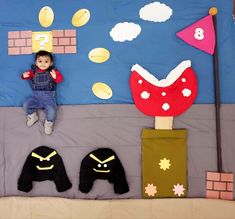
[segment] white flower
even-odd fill
[[[145,188],[145,193],[149,196],[155,196],[155,195],[157,192],[157,187],[152,184],[148,184]]]
[[[192,93],[191,90],[190,90],[186,88],[184,89],[183,89],[182,93],[184,97],[189,97],[191,94]]]
[[[146,91],[143,91],[141,94],[141,98],[144,99],[148,99],[150,95],[151,94]]]
[[[168,103],[164,103],[162,106],[162,109],[166,111],[170,109],[170,105]]]
[[[174,185],[174,187],[173,192],[174,190],[174,195],[178,195],[179,197],[184,194],[185,187],[184,189],[183,185],[177,184],[178,185]]]

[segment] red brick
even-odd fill
[[[53,38],[53,46],[56,45],[58,45],[58,38]]]
[[[68,38],[59,38],[59,45],[70,45],[70,39]]]
[[[32,36],[32,31],[20,31],[20,34],[21,38],[31,38]]]
[[[220,173],[214,172],[207,172],[207,180],[212,181],[220,181]]]
[[[10,39],[9,41],[8,39],[8,45],[9,47],[13,47],[14,45],[14,40]]]
[[[14,47],[12,48],[8,48],[8,54],[11,55],[20,55],[20,48]]]
[[[214,190],[225,191],[226,191],[226,183],[224,182],[214,182]]]
[[[18,31],[12,31],[8,32],[8,38],[11,39],[19,38],[20,36],[20,32]]]
[[[27,46],[32,46],[32,39],[27,39],[27,44],[26,42]]]
[[[70,45],[76,45],[76,38],[70,38]]]
[[[212,191],[213,187],[213,182],[211,181],[207,181],[206,187],[207,189],[211,189]]]
[[[220,193],[217,191],[213,191],[207,190],[206,193],[206,198],[219,199],[220,195],[219,197]]]
[[[16,39],[15,42],[15,46],[22,46],[20,47],[26,46],[26,40],[24,39]]]
[[[233,182],[233,174],[231,173],[221,173],[221,181],[232,182]]]
[[[76,53],[77,51],[76,50],[76,46],[65,46],[65,53]]]
[[[64,30],[53,30],[52,33],[53,38],[56,37],[64,37]]]
[[[233,200],[233,192],[221,192],[220,195],[220,199],[231,200]]]
[[[67,29],[69,30],[65,30],[65,37],[76,37],[76,30],[70,29],[71,30]]]
[[[233,183],[227,183],[227,191],[233,191]]]
[[[32,47],[21,47],[21,54],[32,54]]]
[[[62,46],[53,46],[53,53],[63,54],[64,52],[64,47]]]

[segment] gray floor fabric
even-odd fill
[[[98,104],[93,105],[60,106],[59,108],[54,133],[50,136],[46,136],[43,129],[44,113],[40,112],[40,121],[31,128],[26,127],[25,121],[26,117],[22,108],[16,107],[0,107],[0,196],[47,196],[88,199],[141,198],[141,134],[142,128],[154,128],[154,118],[146,116],[137,110],[134,104],[118,104],[110,105]],[[206,171],[217,171],[216,139],[215,130],[214,105],[199,104],[201,105],[193,105],[188,111],[174,119],[174,128],[186,128],[188,132],[188,197],[205,197],[205,177]],[[71,189],[65,192],[59,193],[56,190],[55,185],[52,181],[36,182],[33,183],[33,189],[28,193],[21,192],[17,190],[17,181],[26,158],[33,149],[42,145],[48,146],[57,150],[62,157],[68,175],[73,185]],[[92,190],[87,194],[81,193],[78,189],[80,163],[86,154],[95,149],[107,146],[116,152],[124,167],[129,185],[130,189],[128,193],[121,195],[114,194],[113,189],[113,185],[103,180],[96,180]],[[221,110],[222,149],[223,155],[223,172],[235,172],[235,105],[222,105]]]

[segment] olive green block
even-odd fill
[[[183,129],[175,130],[163,130],[147,129],[143,129],[142,134],[142,194],[144,198],[150,198],[183,197],[187,197],[187,130]]]

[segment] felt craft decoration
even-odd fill
[[[165,130],[143,129],[142,134],[142,194],[144,198],[165,198],[169,197],[178,198],[187,196],[187,153],[186,146],[187,132],[185,129],[175,130]]]
[[[84,193],[88,193],[92,188],[93,184],[96,179],[101,179],[108,180],[109,182],[114,184],[114,191],[115,193],[120,194],[126,193],[129,191],[129,187],[126,178],[124,169],[119,159],[114,151],[108,148],[100,148],[98,149],[93,151],[86,155],[84,159],[82,160],[80,170],[80,177],[79,190]]]
[[[111,98],[113,93],[111,88],[110,87],[110,86],[105,83],[99,82],[95,83],[94,83],[92,87],[93,94],[97,97],[101,99],[105,99],[103,100],[109,99]]]
[[[187,156],[186,149],[186,130],[172,130],[172,126],[173,116],[176,116],[182,113],[192,105],[197,95],[197,83],[196,76],[191,66],[191,61],[188,60],[183,61],[171,71],[165,79],[159,80],[138,64],[133,65],[130,80],[130,86],[135,104],[138,109],[147,115],[151,116],[155,116],[155,130],[143,128],[142,135],[142,194],[144,198],[171,197],[185,197],[187,193],[187,164],[186,160]]]
[[[87,9],[79,9],[79,10],[75,12],[72,18],[72,25],[76,27],[80,27],[86,25],[90,18],[90,11]]]
[[[52,8],[49,7],[49,6],[45,6],[42,8],[41,9],[38,16],[39,21],[42,27],[46,27],[46,28],[52,25],[52,24],[54,20],[54,13],[52,9]]]
[[[176,33],[177,36],[190,45],[203,51],[211,55],[215,54],[214,53],[215,47],[215,29],[214,27],[212,15],[208,15],[184,29]]]
[[[72,185],[67,175],[61,156],[57,152],[57,151],[51,148],[44,146],[40,146],[32,151],[28,156],[24,165],[20,176],[18,182],[18,190],[28,192],[32,189],[33,186],[32,181],[38,181],[53,180],[56,185],[57,191],[60,192],[66,191],[72,187]]]
[[[219,59],[217,45],[217,21],[216,16],[219,10],[215,7],[211,7],[209,10],[209,15],[203,18],[175,34],[184,41],[190,45],[207,53],[213,55],[214,77],[215,109],[216,131],[217,160],[218,172],[214,172],[208,171],[206,174],[206,198],[212,198],[233,200],[233,184],[234,178],[233,173],[223,173],[222,150],[221,136],[220,115],[221,102],[220,98],[219,63]],[[220,186],[218,190],[218,185]]]
[[[88,57],[90,60],[91,61],[95,63],[101,63],[105,62],[110,58],[110,54],[109,50],[108,50],[105,48],[97,48],[93,49],[89,52]]]
[[[182,113],[190,107],[195,99],[197,95],[197,81],[196,76],[191,66],[191,62],[192,61],[188,60],[183,61],[169,73],[166,79],[159,80],[141,66],[137,64],[133,65],[132,70],[131,68],[132,73],[130,79],[130,85],[132,93],[133,98],[136,106],[140,111],[149,116],[176,116]]]

